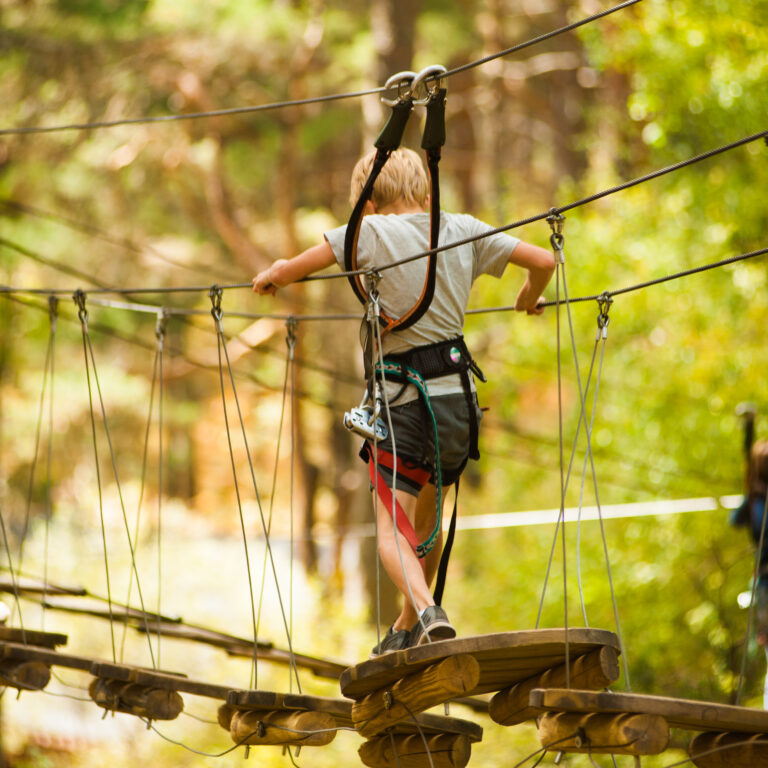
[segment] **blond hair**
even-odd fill
[[[379,209],[400,199],[409,204],[425,207],[429,191],[429,182],[420,156],[413,150],[403,148],[393,151],[376,180],[371,198],[375,207]],[[350,185],[350,200],[352,207],[356,204],[371,170],[376,153],[375,149],[363,157],[355,164]]]

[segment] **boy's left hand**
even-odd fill
[[[272,283],[269,275],[270,269],[261,271],[257,276],[253,278],[253,291],[260,295],[275,295],[278,286]]]

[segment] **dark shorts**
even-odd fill
[[[470,417],[465,393],[433,396],[429,400],[437,423],[442,485],[447,486],[456,482],[465,466],[469,455],[470,441]],[[430,472],[430,482],[436,483],[434,427],[423,400],[419,398],[390,408],[390,416],[398,462],[404,462],[407,466],[423,468]],[[397,473],[396,487],[413,495],[418,495],[422,486],[402,473]],[[377,443],[379,450],[393,454],[392,433],[387,438]],[[379,464],[379,470],[390,488],[392,484],[392,472],[387,468]],[[472,400],[478,425],[482,416],[473,392]],[[386,415],[382,414],[382,420],[389,426]]]

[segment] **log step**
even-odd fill
[[[393,768],[398,765],[402,768],[464,768],[469,761],[471,753],[470,739],[464,735],[447,733],[430,735],[410,734],[385,734],[377,736],[363,743],[358,751],[362,763],[370,768]]]
[[[480,674],[478,661],[468,653],[448,657],[437,663],[399,680],[392,685],[374,692],[352,705],[352,718],[356,729],[364,736],[372,736],[396,723],[437,705],[466,694],[476,686]]]
[[[539,737],[543,748],[566,752],[641,755],[659,754],[667,749],[669,741],[669,726],[662,716],[656,715],[620,713],[616,714],[549,712],[543,715],[539,722]]]
[[[89,688],[89,694],[95,703],[109,711],[116,711],[131,714],[151,720],[173,720],[183,711],[184,705],[182,697],[176,691],[159,688],[150,688],[133,683],[96,677],[92,679]]]

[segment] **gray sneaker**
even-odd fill
[[[408,647],[411,633],[407,630],[395,630],[391,625],[386,634],[376,646],[371,651],[371,658],[387,653],[404,649]]]
[[[434,605],[426,608],[420,620],[415,623],[410,633],[410,643],[411,647],[435,641],[454,638],[457,634],[454,628],[450,623],[444,610],[440,606]]]

